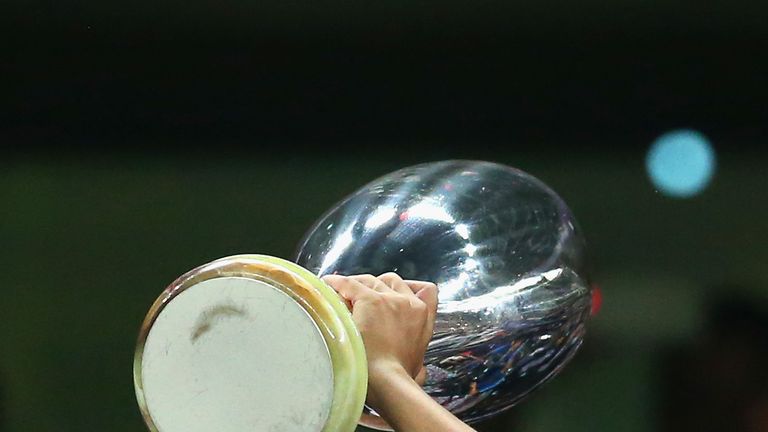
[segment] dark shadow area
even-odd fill
[[[737,291],[731,286],[720,290],[721,294],[711,299],[700,334],[689,344],[668,349],[662,356],[660,364],[661,382],[659,399],[661,431],[703,431],[768,432],[768,316],[768,306],[759,298],[727,293]]]

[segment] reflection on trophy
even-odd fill
[[[152,306],[142,327],[134,363],[134,376],[139,404],[149,429],[163,432],[190,431],[353,431],[358,423],[378,430],[392,430],[365,402],[367,376],[364,345],[345,302],[318,277],[329,274],[380,274],[393,271],[406,279],[432,281],[440,288],[434,335],[425,357],[427,376],[423,389],[437,402],[467,423],[477,422],[505,411],[559,372],[574,355],[582,341],[592,301],[584,257],[584,243],[575,220],[565,203],[541,181],[519,170],[494,163],[473,161],[445,161],[404,168],[375,180],[335,205],[313,225],[298,247],[295,263],[265,255],[240,255],[220,259],[194,269],[173,282]]]

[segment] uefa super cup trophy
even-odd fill
[[[425,358],[427,374],[424,390],[443,406],[468,424],[486,419],[508,409],[559,372],[581,345],[591,304],[591,288],[585,261],[585,244],[572,213],[560,197],[541,181],[518,169],[490,162],[457,160],[422,164],[402,169],[372,181],[334,206],[314,224],[300,244],[294,262],[265,255],[238,255],[217,260],[188,271],[165,289],[148,313],[141,330],[134,363],[134,378],[139,405],[149,430],[164,432],[270,430],[350,432],[358,423],[379,430],[391,430],[384,420],[364,405],[367,379],[364,346],[345,303],[319,277],[328,274],[398,273],[402,278],[435,282],[440,290],[435,330]]]

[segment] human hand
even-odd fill
[[[351,306],[353,319],[363,338],[367,356],[370,388],[369,399],[375,399],[379,383],[401,370],[423,385],[426,370],[423,365],[427,346],[432,337],[437,306],[437,286],[430,282],[404,280],[395,273],[386,273],[376,277],[369,275],[358,275],[350,276],[328,275],[321,278],[339,293]]]
[[[406,281],[394,273],[387,273],[377,277],[370,275],[343,276],[329,275],[321,278],[339,293],[351,307],[353,319],[362,336],[367,356],[369,377],[368,402],[395,430],[427,432],[475,432],[472,428],[462,422],[421,389],[426,374],[423,365],[426,348],[432,337],[438,301],[436,285],[430,282]]]

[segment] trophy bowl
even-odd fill
[[[480,421],[508,409],[559,372],[581,346],[591,303],[591,291],[585,263],[585,243],[571,211],[557,194],[538,179],[518,169],[491,162],[455,160],[414,165],[377,178],[338,203],[314,224],[298,247],[295,262],[319,276],[330,274],[377,274],[393,271],[404,278],[436,282],[440,294],[434,334],[426,355],[427,378],[423,389],[452,413],[468,423]],[[376,429],[392,430],[367,407],[360,424]]]

